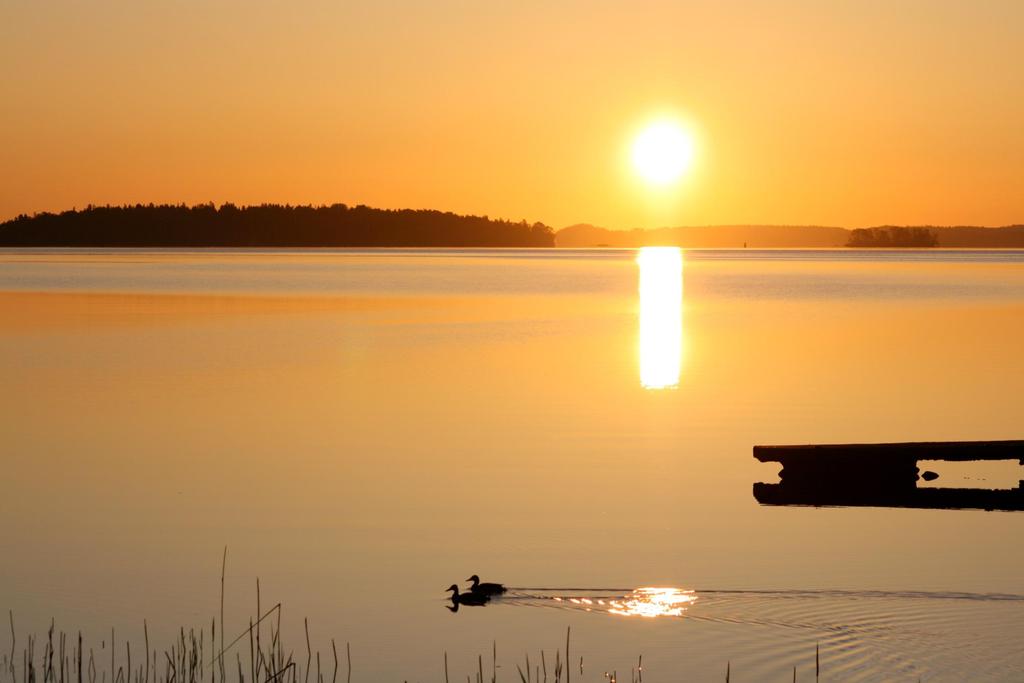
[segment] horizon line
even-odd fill
[[[486,213],[460,213],[454,210],[425,207],[405,207],[397,208],[377,207],[362,203],[349,203],[340,201],[319,203],[262,202],[245,204],[226,201],[219,203],[212,201],[191,203],[183,202],[129,202],[117,204],[87,204],[80,210],[76,204],[69,209],[36,211],[32,213],[22,212],[0,221],[0,226],[25,218],[32,218],[43,215],[58,215],[71,212],[82,212],[94,209],[148,207],[193,207],[211,206],[219,211],[226,206],[233,206],[240,209],[267,206],[295,208],[328,208],[336,206],[344,206],[351,209],[362,207],[383,211],[394,211],[435,212],[460,216],[486,218],[497,221],[539,223],[550,228],[556,233],[572,228],[581,227],[614,232],[634,232],[689,229],[738,228],[805,228],[852,231],[862,229],[899,227],[941,229],[973,228],[993,230],[1024,227],[1024,221],[999,225],[960,223],[956,224],[920,223],[881,223],[851,227],[843,225],[832,225],[825,223],[770,223],[731,222],[667,225],[651,227],[608,227],[585,222],[577,222],[557,228],[544,221],[528,221],[522,218],[517,221],[511,218],[493,217]]]

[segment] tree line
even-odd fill
[[[928,248],[938,246],[938,237],[935,232],[923,227],[881,226],[883,227],[852,229],[846,247],[869,247],[884,248],[888,247],[907,248]]]
[[[89,206],[82,210],[22,215],[0,224],[0,246],[135,247],[554,247],[554,231],[542,223],[515,222],[432,210],[389,210],[341,204],[325,206],[265,204],[241,207],[228,203],[218,206],[209,203],[196,205],[141,204],[118,206]]]

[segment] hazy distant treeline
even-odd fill
[[[852,247],[866,247],[885,248],[889,247],[910,248],[929,248],[938,246],[938,238],[935,232],[927,228],[918,227],[882,226],[880,227],[857,229],[852,230],[845,246]]]
[[[668,245],[689,248],[776,248],[871,247],[1018,248],[1024,248],[1024,225],[1014,225],[996,228],[969,226],[920,226],[910,227],[888,226],[851,230],[839,227],[819,226],[737,225],[672,227],[644,230],[611,230],[581,223],[559,230],[554,237],[558,247],[588,247],[603,246],[628,248],[646,246]]]
[[[849,237],[849,231],[839,227],[771,225],[723,225],[668,227],[652,229],[614,230],[579,223],[556,232],[556,244],[560,247],[587,247],[602,246],[632,248],[647,246],[678,246],[688,248],[734,248],[748,246],[752,248],[842,247]]]
[[[552,228],[540,223],[514,222],[428,210],[387,210],[340,204],[316,207],[267,204],[239,207],[229,203],[218,207],[211,203],[193,206],[179,205],[90,206],[83,210],[24,215],[0,224],[0,246],[161,247],[550,247],[555,246]]]

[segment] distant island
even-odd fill
[[[554,234],[551,228],[541,223],[515,222],[429,210],[383,210],[360,205],[300,206],[268,204],[241,207],[228,203],[218,207],[211,203],[192,206],[172,205],[90,206],[82,210],[22,215],[0,224],[0,246],[13,247],[465,247],[554,247]]]
[[[119,206],[89,206],[81,210],[22,215],[0,224],[0,247],[494,247],[631,248],[662,245],[689,248],[1024,248],[1024,224],[994,228],[971,226],[882,226],[852,229],[826,226],[752,225],[719,225],[613,230],[586,224],[573,225],[557,231],[542,223],[518,222],[432,210],[392,210],[335,204],[325,206],[264,204],[249,206],[207,203],[192,206],[143,204]]]
[[[824,226],[749,225],[721,225],[674,227],[651,229],[613,230],[586,224],[565,227],[554,235],[557,247],[574,248],[595,247],[632,248],[647,246],[678,246],[686,248],[828,248],[855,247],[894,248],[1024,248],[1024,224],[995,228],[972,226],[883,226],[853,229]]]

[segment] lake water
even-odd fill
[[[330,654],[330,639],[351,643],[354,681],[442,681],[445,650],[454,681],[476,672],[482,652],[488,677],[494,641],[500,681],[520,680],[515,665],[550,659],[572,626],[573,681],[627,680],[641,654],[647,680],[723,680],[728,661],[734,681],[812,680],[818,643],[823,681],[1016,681],[1024,679],[1024,513],[901,509],[761,507],[752,498],[752,483],[777,480],[777,469],[752,459],[755,444],[1024,438],[1024,252],[420,250],[390,251],[0,251],[0,434],[2,441],[0,609],[11,610],[20,640],[55,623],[99,647],[114,626],[118,640],[140,640],[146,618],[153,646],[169,645],[179,626],[207,627],[219,610],[222,551],[227,546],[226,633],[243,633],[255,611],[257,576],[264,606],[282,601],[285,648],[305,656],[304,617],[314,646]],[[449,612],[443,588],[474,573],[516,587],[501,603]],[[1014,463],[940,477],[971,477],[977,487],[1012,488],[1023,475]]]

